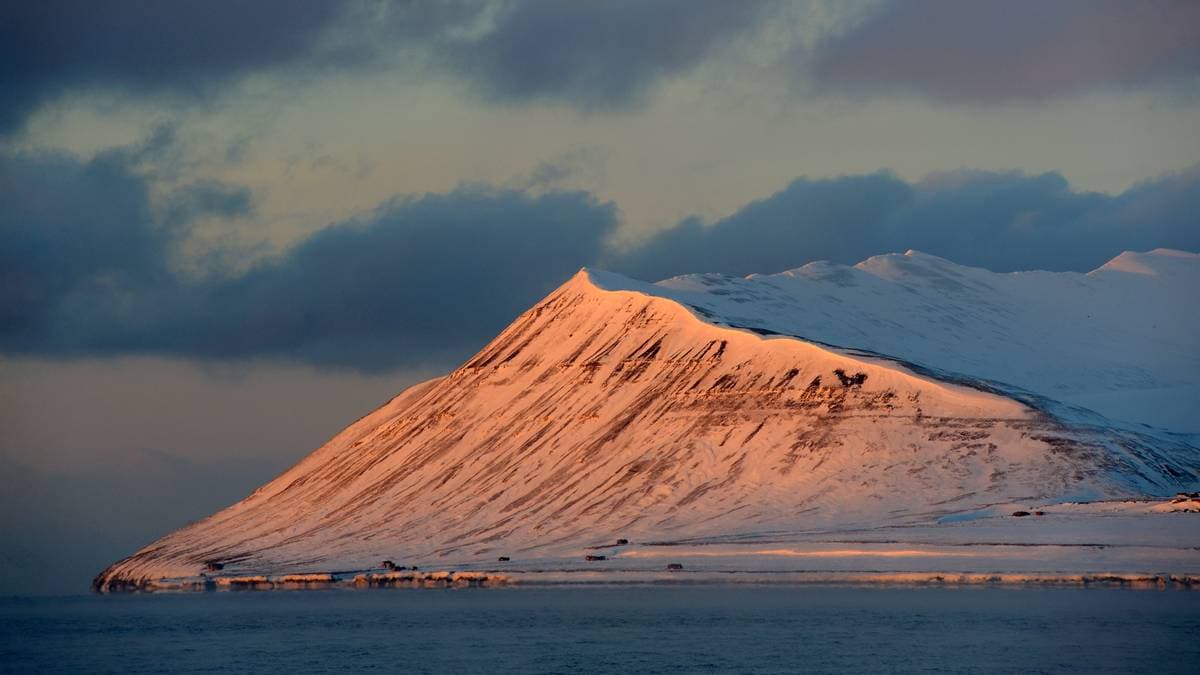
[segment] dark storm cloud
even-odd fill
[[[423,66],[469,81],[484,97],[505,100],[551,99],[588,109],[620,108],[637,102],[657,80],[687,72],[730,38],[751,27],[764,16],[767,1],[671,0],[640,2],[633,0],[566,2],[547,0],[496,2],[488,0],[331,1],[303,0],[180,0],[169,2],[60,0],[15,3],[0,14],[0,135],[19,130],[29,114],[67,92],[108,91],[147,95],[185,96],[190,100],[205,100],[222,86],[247,75],[275,70],[304,74],[343,69],[394,68],[403,71]]]
[[[816,81],[829,88],[867,92],[909,91],[951,101],[988,104],[1016,100],[1037,100],[1109,86],[1135,85],[1178,76],[1193,78],[1200,74],[1200,3],[1183,0],[1059,0],[1048,2],[1041,0],[908,0],[891,2],[853,30],[819,44],[810,64]]]
[[[612,262],[615,269],[646,280],[656,280],[688,272],[719,272],[742,273],[776,271],[794,267],[815,257],[850,260],[858,255],[863,237],[869,235],[872,226],[911,198],[911,188],[886,172],[868,175],[814,181],[798,179],[785,189],[766,199],[748,204],[731,216],[712,225],[706,225],[696,218],[686,219],[673,228],[662,232],[637,249]]]
[[[534,197],[522,192],[468,186],[447,194],[393,200],[367,218],[327,227],[276,259],[260,265],[247,274],[206,288],[200,306],[204,313],[220,320],[206,322],[181,336],[176,351],[223,358],[268,355],[368,370],[433,362],[451,363],[467,356],[519,314],[600,254],[604,239],[616,225],[615,209],[582,193],[550,193]],[[183,316],[171,325],[188,323]]]
[[[41,0],[10,3],[0,15],[0,118],[0,135],[20,127],[29,112],[71,90],[114,89],[136,93],[203,94],[216,85],[259,70],[306,61],[322,54],[326,59],[348,58],[347,52],[322,53],[321,37],[334,25],[344,9],[340,3],[302,0],[257,0],[248,3],[229,0],[174,0],[170,2],[146,2],[138,0]]]
[[[169,265],[177,245],[188,235],[188,223],[200,217],[226,219],[248,216],[252,211],[252,196],[246,188],[209,180],[189,184],[164,193],[161,206],[152,203],[146,160],[168,152],[169,134],[156,133],[144,144],[107,151],[84,163],[70,155],[50,153],[0,154],[0,264],[0,343],[5,351],[41,353],[138,350],[153,343],[146,331],[162,304],[176,300],[181,282]]]
[[[604,243],[617,224],[616,207],[579,192],[536,193],[471,185],[448,193],[392,199],[365,217],[331,225],[244,272],[185,277],[170,266],[194,218],[241,218],[252,211],[253,197],[241,187],[212,183],[191,183],[152,201],[142,159],[162,149],[152,141],[137,148],[103,153],[87,163],[63,154],[0,154],[0,305],[0,352],[9,355],[78,356],[157,354],[219,360],[266,357],[372,372],[418,364],[451,365],[469,354],[581,266],[600,263],[638,277],[654,280],[689,271],[774,272],[820,258],[852,263],[874,254],[915,248],[959,262],[1002,271],[1019,269],[1090,270],[1123,250],[1165,247],[1200,250],[1200,168],[1142,183],[1118,195],[1073,192],[1061,175],[958,171],[908,183],[887,172],[822,180],[804,179],[709,226],[690,218],[626,254],[607,251]]]
[[[783,190],[708,226],[692,218],[654,237],[638,249],[609,261],[612,268],[650,281],[695,271],[741,274],[782,271],[819,258],[850,264],[873,255],[913,248],[958,262],[999,271],[1030,269],[1090,271],[1123,250],[1147,250],[1161,246],[1200,251],[1200,168],[1140,184],[1118,195],[1073,192],[1065,179],[1055,172],[1038,175],[963,171],[934,175],[912,185],[889,173],[821,180],[798,179]]]
[[[189,232],[186,221],[200,217],[241,217],[253,206],[248,191],[218,183],[193,183],[165,196],[165,207],[152,205],[148,185],[129,151],[114,151],[86,163],[65,155],[0,155],[0,273],[0,351],[9,354],[67,355],[162,354],[218,359],[272,357],[367,370],[461,359],[581,266],[595,260],[616,222],[615,208],[583,193],[552,192],[535,197],[519,191],[467,186],[450,193],[392,200],[365,218],[331,225],[277,256],[235,276],[183,277],[168,264]]]
[[[67,348],[78,341],[73,337],[30,334],[30,330],[61,315],[67,321],[73,306],[89,304],[83,298],[100,299],[106,305],[124,293],[153,287],[170,278],[163,253],[172,243],[173,233],[155,225],[146,182],[132,171],[126,157],[108,152],[84,164],[65,154],[0,155],[0,252],[0,329],[6,348],[19,347],[26,339],[63,339],[61,345],[41,344],[38,349]]]
[[[0,137],[18,131],[31,113],[69,93],[94,91],[212,102],[223,86],[260,73],[313,74],[368,69],[410,74],[425,70],[465,81],[484,99],[507,102],[557,101],[585,110],[621,110],[645,101],[658,83],[689,72],[730,43],[784,17],[777,0],[689,0],[561,2],[557,0],[260,0],[248,3],[229,0],[178,0],[173,2],[46,0],[11,4],[0,15]],[[1125,85],[1200,73],[1200,4],[1183,1],[1062,0],[1058,1],[916,0],[888,3],[847,32],[819,41],[813,50],[795,48],[795,66],[825,88],[871,92],[905,90],[949,100],[983,103],[1044,98],[1107,85]]]
[[[757,25],[775,3],[758,0],[731,3],[724,0],[586,0],[582,2],[562,2],[558,0],[526,0],[496,13],[494,29],[475,39],[443,40],[437,46],[454,71],[475,81],[492,98],[504,100],[548,99],[564,101],[585,109],[625,108],[642,100],[654,82],[688,72],[720,46]]]

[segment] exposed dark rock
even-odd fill
[[[835,369],[834,373],[842,385],[843,387],[860,386],[864,383],[867,378],[867,373],[858,372],[853,375],[847,375],[843,369]]]

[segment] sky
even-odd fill
[[[653,280],[690,272],[771,273],[823,259],[844,263],[911,248],[995,271],[1034,269],[1089,271],[1124,250],[1200,249],[1200,4],[1183,0],[1019,0],[641,1],[463,0],[94,2],[48,0],[0,9],[0,437],[0,593],[30,589],[10,581],[42,569],[40,589],[79,591],[100,567],[179,525],[235,501],[400,389],[453,367],[583,265]]]

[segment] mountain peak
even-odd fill
[[[168,535],[101,573],[97,588],[141,587],[162,578],[197,578],[215,561],[230,575],[277,575],[369,569],[384,559],[460,565],[507,559],[566,560],[616,540],[717,543],[797,532],[914,525],[1019,500],[1052,500],[1080,494],[1117,497],[1172,493],[1199,480],[1200,462],[1189,438],[1128,425],[1079,408],[1078,398],[1113,392],[1129,402],[1132,388],[1171,389],[1176,400],[1194,401],[1196,360],[1190,334],[1181,336],[1149,301],[1143,319],[1160,322],[1154,350],[1139,349],[1147,324],[1129,321],[1128,304],[1140,304],[1146,285],[1086,277],[998,275],[949,267],[881,268],[869,266],[800,268],[813,273],[744,278],[698,274],[649,285],[601,270],[582,269],[454,372],[403,392],[238,504]]]
[[[1165,274],[1189,274],[1200,280],[1200,254],[1174,249],[1159,248],[1146,252],[1124,251],[1093,272],[1121,272],[1149,276],[1159,276]]]
[[[1181,432],[1200,433],[1200,416],[1179,401],[1200,399],[1200,362],[1193,344],[1200,331],[1200,311],[1193,291],[1200,286],[1200,254],[1158,249],[1147,253],[1125,252],[1094,273],[996,273],[913,251],[872,257],[851,267],[822,261],[777,274],[736,277],[721,275],[685,275],[649,285],[606,272],[591,272],[600,289],[630,290],[671,299],[709,323],[795,337],[842,348],[862,350],[941,373],[947,378],[987,380],[1125,422],[1150,425]],[[1142,348],[1148,339],[1154,341],[1155,349]],[[1150,286],[1138,279],[1156,278]]]

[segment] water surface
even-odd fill
[[[1020,672],[1197,672],[1200,667],[1200,592],[1101,588],[931,588],[820,586],[619,586],[441,590],[350,590],[12,598],[0,600],[0,670],[7,672],[299,672],[360,671],[426,673],[519,672],[744,672],[849,671]]]

